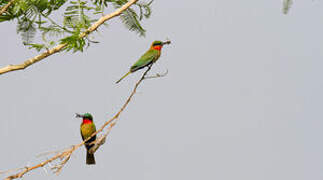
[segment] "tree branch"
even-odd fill
[[[53,48],[48,50],[47,51],[27,60],[21,64],[15,65],[9,65],[0,69],[0,75],[6,73],[13,71],[20,70],[22,70],[33,64],[38,62],[49,56],[61,51],[63,48],[67,46],[67,43],[62,43],[64,44],[60,44]],[[89,34],[94,31],[106,21],[120,15],[120,14],[128,8],[133,4],[137,2],[139,0],[131,0],[125,4],[114,12],[110,14],[106,15],[102,17],[88,28],[86,31],[80,34],[80,38],[84,38],[85,37]]]
[[[128,105],[132,99],[135,94],[138,87],[145,78],[145,77],[150,70],[151,69],[151,65],[150,65],[135,85],[131,93],[126,101],[120,109],[112,118],[107,121],[94,133],[89,137],[80,143],[72,146],[61,151],[54,151],[55,155],[52,157],[36,165],[30,167],[20,168],[21,171],[13,175],[7,177],[5,180],[11,180],[23,177],[25,174],[33,170],[44,166],[58,159],[62,160],[56,165],[51,168],[52,169],[53,169],[56,174],[60,173],[65,164],[67,163],[71,156],[74,151],[85,144],[86,141],[90,139],[90,138],[103,131],[105,127],[109,125],[107,132],[103,135],[103,139],[104,138],[108,135],[112,128],[116,123],[120,115]],[[94,151],[91,153],[94,153],[95,149]]]
[[[9,4],[7,4],[0,9],[0,15],[1,15],[5,12],[6,12],[7,9],[13,4],[15,0],[11,0],[7,3]]]

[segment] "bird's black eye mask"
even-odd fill
[[[154,41],[153,46],[157,46],[162,45],[164,44],[161,42],[155,42]]]

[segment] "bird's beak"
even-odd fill
[[[76,113],[76,116],[74,117],[79,118],[83,118],[83,115],[81,114]]]
[[[172,42],[170,40],[166,40],[168,41],[163,42],[162,45],[169,44]]]

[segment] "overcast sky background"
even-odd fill
[[[117,18],[109,22],[109,28],[100,28],[100,34],[94,34],[100,44],[94,44],[83,53],[58,53],[22,71],[13,72],[0,76],[0,109],[1,117],[0,136],[3,141],[0,151],[0,170],[4,170],[32,165],[40,161],[34,156],[40,153],[64,148],[80,142],[79,126],[82,120],[74,118],[75,113],[91,112],[98,128],[121,107],[143,71],[131,75],[118,85],[114,84],[147,49],[153,40],[170,38],[172,44],[164,48],[161,57],[150,73],[164,72],[168,69],[169,73],[166,77],[144,81],[133,99],[110,134],[106,143],[95,153],[97,165],[93,166],[85,165],[85,148],[77,150],[59,176],[47,173],[41,168],[25,175],[24,179],[63,179],[162,180],[183,179],[188,180],[205,179],[238,180],[323,180],[323,146],[322,142],[323,130],[323,94],[322,69],[323,45],[323,1],[295,1],[288,15],[282,14],[282,2],[263,0],[235,1],[220,0],[194,1],[167,1],[155,0],[153,4],[153,13],[151,18],[143,23],[147,31],[146,37],[142,38],[126,29]],[[20,63],[38,53],[24,48],[12,22],[0,24],[1,44],[0,42],[1,66]]]

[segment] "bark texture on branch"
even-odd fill
[[[9,4],[7,4],[2,7],[1,7],[0,11],[0,15],[1,15],[6,12],[7,9],[13,4],[15,0],[11,0],[7,3]]]

